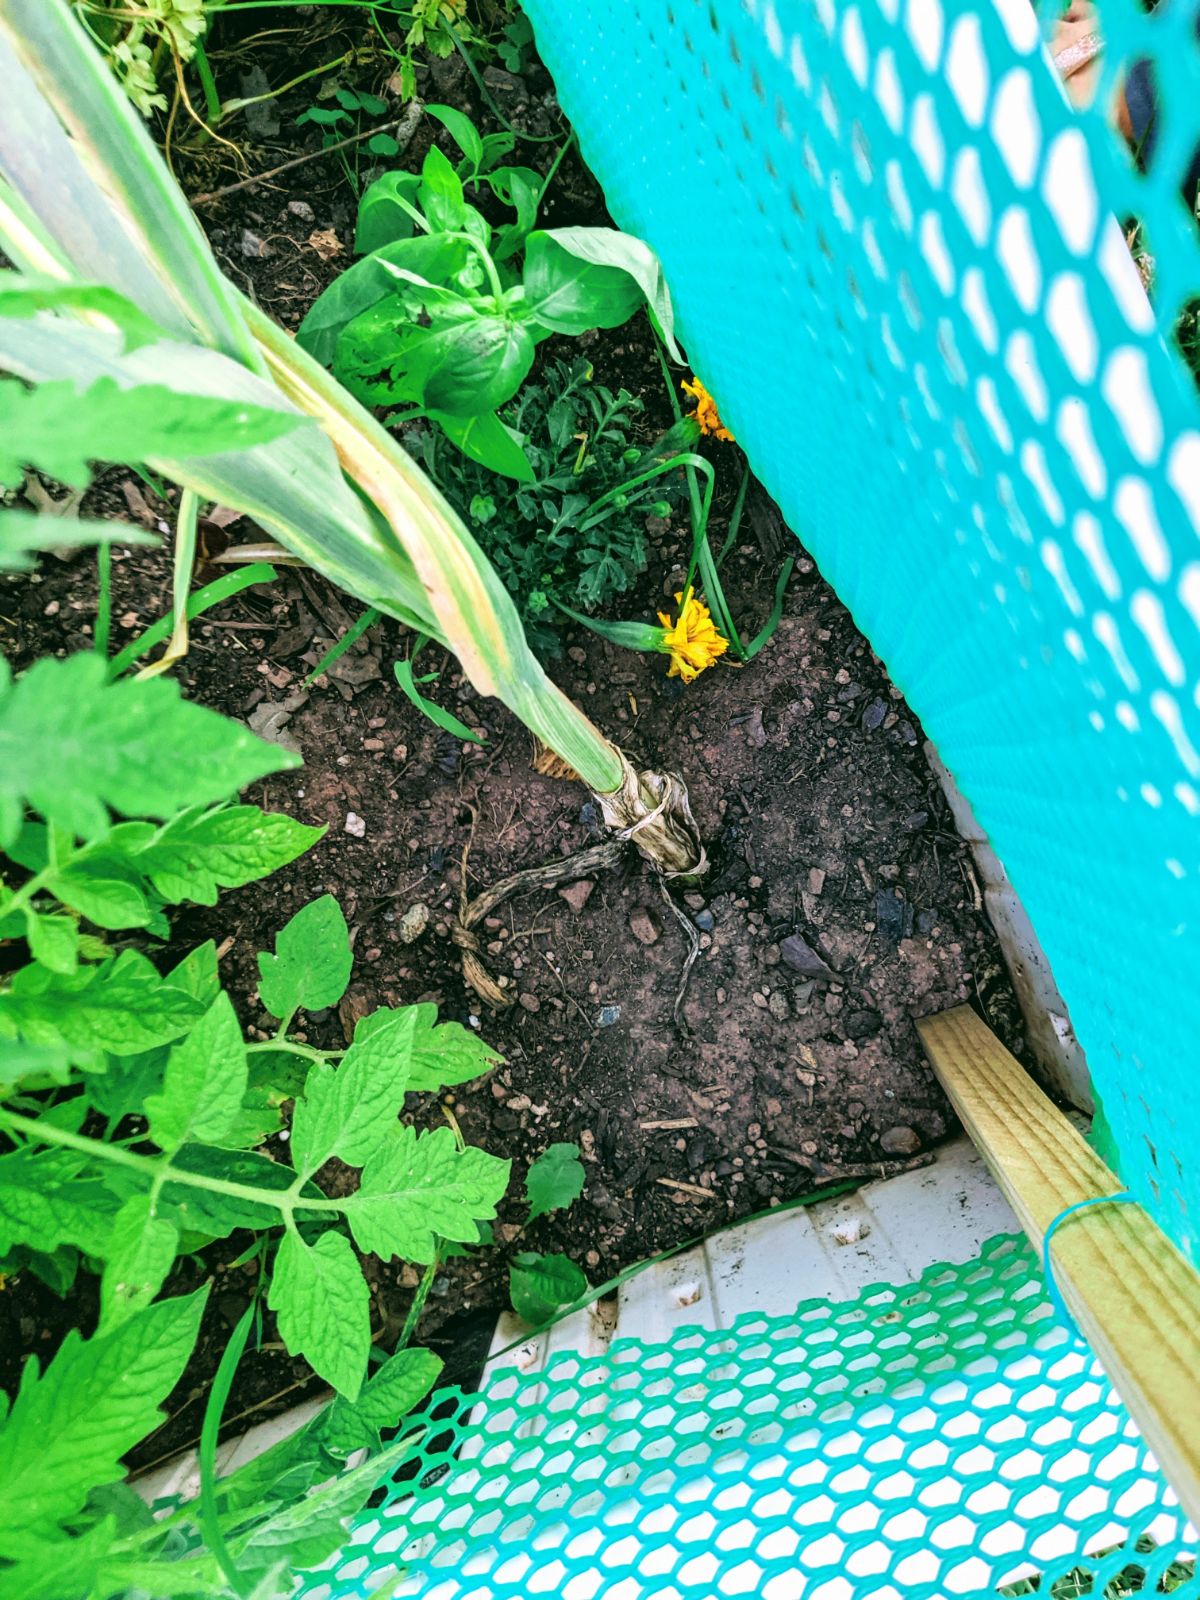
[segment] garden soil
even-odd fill
[[[499,704],[477,697],[449,659],[427,649],[421,661],[442,674],[426,691],[486,739],[469,745],[431,726],[396,689],[391,666],[411,645],[399,626],[381,622],[331,672],[305,687],[306,676],[362,609],[314,575],[292,568],[200,621],[177,678],[188,695],[298,749],[305,766],[253,787],[247,798],[329,830],[316,848],[274,877],[177,917],[175,958],[210,936],[222,948],[221,974],[252,1036],[272,1027],[256,997],[256,955],[300,906],[328,891],[343,905],[355,948],[354,978],[341,1007],[305,1021],[312,1043],[338,1047],[370,1009],[428,1000],[487,1039],[504,1058],[487,1076],[444,1097],[409,1097],[409,1110],[423,1127],[453,1116],[466,1139],[514,1163],[493,1249],[446,1262],[423,1314],[419,1337],[448,1359],[448,1375],[469,1381],[506,1295],[507,1259],[520,1248],[567,1253],[598,1284],[635,1261],[848,1176],[882,1175],[923,1160],[953,1131],[953,1116],[922,1055],[913,1019],[967,1001],[1020,1053],[1020,1019],[969,858],[926,762],[920,724],[768,498],[755,486],[724,578],[735,618],[749,638],[764,622],[784,555],[798,556],[778,631],[750,665],[725,660],[688,688],[666,676],[666,657],[627,654],[579,629],[549,667],[558,684],[640,764],[683,772],[713,864],[705,880],[666,903],[660,884],[632,850],[617,869],[509,900],[481,928],[487,965],[514,1003],[494,1013],[465,986],[451,931],[463,885],[473,895],[502,876],[564,857],[600,839],[597,810],[580,783],[536,772],[531,737]],[[291,328],[350,252],[352,200],[332,157],[252,191],[203,210],[225,269]],[[81,554],[0,586],[0,647],[18,669],[38,654],[90,647],[96,593],[90,558]],[[159,1431],[139,1449],[143,1466],[195,1441],[212,1372],[253,1285],[254,1267],[234,1265],[245,1236],[177,1265],[169,1291],[214,1281],[201,1344]],[[0,1292],[0,1379],[11,1386],[25,1354],[50,1355],[70,1322],[91,1326],[95,1283],[82,1274],[69,1311],[27,1272]],[[245,1359],[225,1416],[246,1427],[320,1386],[278,1343],[268,1316],[262,1348]],[[169,547],[116,553],[113,642],[124,644],[169,606]],[[634,332],[619,330],[585,345],[599,382],[645,394],[647,443],[671,419],[651,349]],[[580,1200],[523,1230],[522,1180],[530,1161],[558,1140],[579,1145],[587,1177]],[[680,517],[649,523],[652,563],[627,613],[649,619],[679,586],[689,535]],[[374,1330],[391,1349],[413,1297],[414,1268],[368,1259]],[[144,483],[121,471],[104,477],[94,498],[153,529],[171,514]],[[602,222],[601,201],[580,166],[565,164],[552,221]],[[742,467],[734,447],[717,445],[719,541]],[[214,544],[255,537],[246,524],[208,532]],[[700,945],[675,1013],[691,942],[678,917],[687,919]],[[480,114],[458,80],[458,103]]]

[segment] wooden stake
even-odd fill
[[[1050,1251],[1055,1279],[1065,1303],[1136,1422],[1193,1523],[1200,1522],[1200,1276],[1139,1204],[1094,1207],[1069,1218],[1052,1236]],[[918,1031],[935,1072],[1037,1251],[1054,1219],[1077,1201],[1120,1192],[1121,1182],[972,1010],[965,1006],[918,1022]]]

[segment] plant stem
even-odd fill
[[[325,1198],[317,1199],[302,1197],[289,1190],[275,1191],[191,1172],[172,1166],[169,1156],[152,1157],[138,1154],[50,1125],[39,1119],[30,1118],[0,1107],[0,1127],[25,1134],[36,1142],[73,1149],[89,1156],[147,1174],[153,1183],[162,1174],[162,1181],[205,1190],[278,1210],[286,1223],[290,1221],[295,1211],[330,1212],[343,1210],[339,1201]]]
[[[197,38],[194,45],[193,61],[200,79],[204,94],[208,120],[214,124],[220,121],[223,111],[220,97],[202,39]]]
[[[434,1258],[425,1269],[410,1306],[396,1346],[397,1351],[405,1349],[414,1334],[432,1285],[440,1266],[440,1241],[435,1241],[435,1249]]]
[[[276,1052],[284,1052],[294,1054],[317,1062],[339,1058],[347,1052],[343,1050],[323,1050],[299,1042],[280,1038],[276,1036],[268,1040],[246,1045],[247,1053]]]
[[[111,585],[112,552],[110,543],[101,543],[97,552],[98,569],[98,595],[94,637],[94,646],[97,654],[107,658],[111,629],[112,602]]]

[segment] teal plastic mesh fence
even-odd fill
[[[386,1505],[362,1518],[338,1560],[304,1589],[305,1600],[395,1595],[403,1600],[698,1600],[739,1595],[771,1600],[911,1600],[1001,1592],[1118,1600],[1131,1593],[1198,1595],[1195,1537],[1093,1357],[1052,1316],[1036,1260],[1024,1242],[999,1237],[967,1266],[933,1268],[907,1289],[876,1287],[841,1305],[810,1300],[789,1317],[744,1316],[727,1332],[684,1330],[668,1346],[619,1341],[604,1358],[558,1357],[541,1374],[499,1373],[476,1398],[445,1390],[412,1470]]]
[[[687,351],[749,459],[920,716],[1008,869],[1052,964],[1119,1146],[1124,1180],[1193,1256],[1200,1240],[1200,1077],[1195,1064],[1200,1025],[1200,402],[1179,341],[1199,346],[1200,243],[1184,194],[1200,128],[1200,13],[1194,0],[1103,0],[1093,27],[1105,40],[1096,110],[1078,114],[1067,103],[1027,0],[952,6],[933,0],[526,0],[542,54],[617,223],[651,242],[665,267]],[[1120,85],[1136,124],[1143,173],[1107,114]]]

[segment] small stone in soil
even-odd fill
[[[875,906],[875,918],[878,930],[883,937],[895,946],[902,940],[911,937],[914,925],[914,912],[912,906],[901,898],[893,888],[877,891]]]
[[[266,258],[274,253],[272,247],[259,235],[249,228],[245,228],[242,232],[240,244],[241,252],[246,258]]]
[[[416,902],[406,911],[399,922],[397,931],[401,940],[406,944],[415,942],[425,930],[430,918],[429,906],[422,902]]]
[[[780,943],[780,951],[783,961],[795,971],[807,978],[825,981],[833,980],[836,975],[819,955],[800,934],[791,934]]]
[[[826,876],[825,870],[816,867],[809,869],[808,878],[809,892],[814,895],[821,895]]]
[[[621,1013],[621,1006],[609,1004],[600,1008],[597,1018],[597,1026],[604,1027],[611,1026],[619,1020]]]
[[[863,714],[862,725],[865,731],[873,731],[881,726],[888,713],[888,707],[883,700],[877,698],[869,704]]]
[[[301,200],[293,200],[288,202],[287,209],[292,215],[304,221],[315,221],[315,213],[312,207],[308,202]]]
[[[772,991],[768,999],[768,1009],[777,1022],[787,1021],[790,1015],[790,1009],[786,997],[782,991],[776,989]]]
[[[522,992],[519,997],[519,1003],[523,1009],[530,1013],[535,1013],[539,1012],[541,1008],[540,1001],[535,995],[527,992]]]
[[[890,1155],[905,1156],[916,1154],[921,1149],[921,1139],[914,1129],[908,1126],[899,1126],[887,1130],[880,1136],[880,1145],[884,1152]]]
[[[560,896],[576,914],[580,914],[586,905],[595,887],[595,880],[581,879],[562,888],[558,891]]]
[[[645,946],[650,946],[657,942],[660,936],[660,931],[647,909],[639,906],[631,915],[629,921],[630,929],[636,939]]]
[[[693,919],[695,926],[702,931],[711,932],[715,926],[715,919],[712,912],[706,909],[696,913]]]
[[[364,838],[366,831],[366,824],[364,820],[351,810],[346,816],[344,830],[347,834],[357,838]]]

